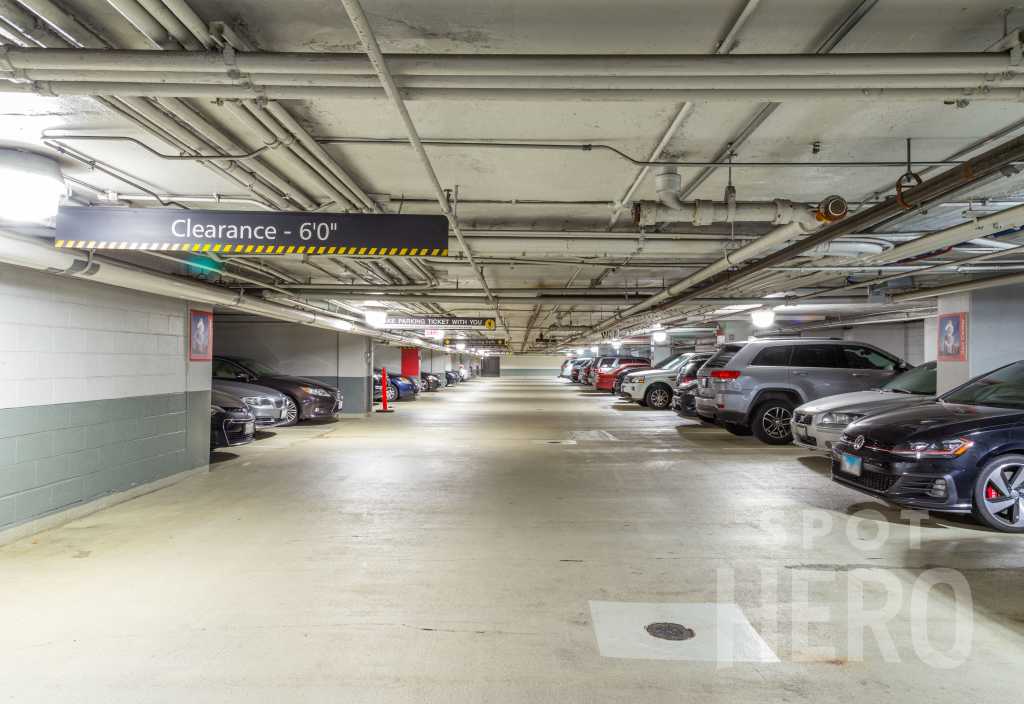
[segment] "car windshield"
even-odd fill
[[[680,353],[669,357],[653,365],[653,369],[659,369],[670,370],[676,368],[679,364],[684,354]]]
[[[884,391],[920,395],[934,395],[936,391],[937,368],[935,364],[929,363],[912,369],[894,378],[880,388]]]
[[[236,358],[235,361],[246,368],[259,376],[268,376],[275,375],[278,373],[268,366],[264,364],[251,359],[243,358]]]
[[[940,397],[943,402],[972,405],[981,405],[1020,409],[1024,409],[1024,361],[1011,364],[972,380]]]

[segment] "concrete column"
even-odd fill
[[[1009,363],[1021,359],[1024,346],[1024,327],[1020,323],[1024,318],[1024,286],[1008,286],[940,297],[938,301],[939,317],[936,322],[933,340],[926,340],[926,349],[932,348],[937,351],[939,392],[946,391],[969,379]],[[942,345],[943,338],[948,334],[947,326],[952,321],[955,333],[956,319],[948,317],[964,312],[964,361],[954,359]]]
[[[757,331],[749,320],[728,320],[722,322],[720,325],[724,339],[722,342],[727,342],[746,341],[751,335],[755,335],[762,331]]]
[[[669,339],[663,344],[652,344],[651,349],[651,360],[653,364],[657,364],[671,355],[671,345]]]
[[[372,412],[373,407],[372,392],[372,377],[374,365],[373,344],[370,338],[339,333],[337,353],[338,385],[344,396],[343,413],[350,414],[364,414]]]

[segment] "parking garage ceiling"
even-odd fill
[[[423,146],[430,171],[409,144],[409,128],[384,91],[351,20],[352,3],[322,0],[294,4],[239,0],[0,0],[0,146],[25,148],[58,158],[75,204],[83,206],[437,214],[449,210],[452,237],[448,257],[221,256],[215,271],[186,267],[172,255],[105,254],[136,265],[271,299],[280,305],[352,316],[376,295],[384,306],[406,313],[497,314],[502,324],[492,335],[511,340],[514,351],[546,350],[619,336],[658,324],[717,321],[778,301],[780,325],[796,328],[807,322],[928,316],[930,300],[899,301],[898,293],[1019,271],[1024,257],[1015,255],[1023,179],[1010,148],[990,174],[911,205],[895,217],[877,218],[768,268],[701,294],[703,288],[831,225],[818,223],[777,235],[780,226],[808,215],[832,194],[849,202],[848,222],[891,198],[908,167],[926,182],[1024,134],[1021,63],[1011,49],[1016,17],[999,1],[752,0],[620,3],[446,0],[428,3],[365,0],[361,7]],[[700,200],[721,204],[719,217],[685,213],[638,224],[634,205],[674,198],[685,207]],[[636,305],[725,260],[727,267],[642,311]],[[879,54],[854,71],[832,59],[851,54]],[[921,239],[977,220],[983,224],[942,241]],[[187,53],[211,57],[218,69],[196,72]],[[775,54],[804,57],[791,69],[772,67]],[[80,59],[61,59],[68,48],[92,49]],[[308,66],[287,68],[294,52],[302,52]],[[764,250],[727,259],[762,240]],[[970,53],[971,61],[925,55]],[[727,204],[730,182],[737,202],[734,215]],[[46,228],[20,229],[45,239]]]

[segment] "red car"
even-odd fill
[[[616,378],[621,374],[633,369],[640,367],[646,367],[650,365],[650,361],[646,359],[637,358],[635,359],[623,360],[616,366],[605,371],[598,371],[595,386],[596,389],[612,392]]]

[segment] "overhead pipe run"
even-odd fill
[[[394,77],[417,76],[618,76],[641,77],[666,76],[715,77],[812,76],[824,77],[851,76],[1017,75],[1024,73],[1024,67],[1013,61],[1010,51],[974,53],[897,53],[678,55],[638,54],[626,55],[388,54],[389,71]],[[9,48],[4,62],[18,70],[47,69],[155,72],[178,71],[225,74],[225,61],[219,54],[181,51],[54,50]],[[304,74],[350,76],[369,76],[377,72],[363,53],[243,52],[234,56],[234,67],[243,74]],[[57,27],[70,17],[48,0],[18,0],[31,9],[46,9],[38,13]],[[186,5],[182,0],[164,1],[170,7]]]
[[[64,249],[56,249],[36,239],[7,232],[0,232],[0,262],[57,275],[68,276],[157,295],[204,303],[264,317],[326,329],[410,344],[422,344],[440,351],[442,347],[360,325],[326,312],[299,310],[290,306],[271,302],[219,287],[187,279],[147,271],[105,258]]]

